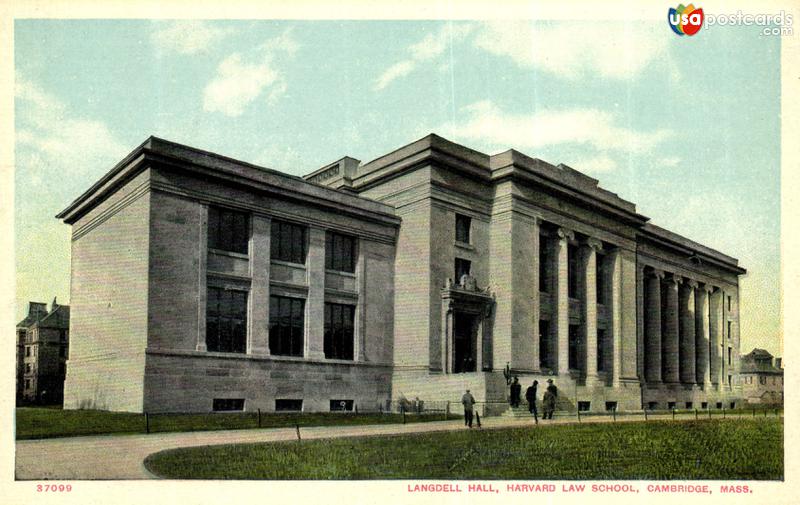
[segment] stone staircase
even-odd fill
[[[521,403],[519,407],[510,407],[505,411],[501,415],[501,417],[510,418],[532,418],[531,414],[528,410],[527,403],[523,404]],[[541,418],[541,411],[539,411],[539,415]],[[537,409],[540,410],[539,406],[537,404]]]

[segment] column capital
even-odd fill
[[[709,294],[713,293],[717,288],[712,285],[705,283],[707,284],[703,284],[703,290],[707,292]]]
[[[602,242],[598,239],[591,237],[585,241],[586,246],[592,249],[596,252],[602,250]]]
[[[659,279],[663,279],[665,278],[665,274],[663,270],[658,269],[649,267],[646,267],[650,269],[645,272],[649,277],[653,277]]]
[[[697,288],[699,285],[697,281],[696,280],[687,278],[684,283],[687,287],[692,288]]]
[[[677,286],[683,283],[683,279],[679,276],[675,274],[671,274],[669,275],[665,275],[665,282],[669,284],[673,284]]]
[[[559,227],[556,232],[558,238],[562,240],[574,240],[575,238],[574,232],[565,228],[561,227]]]

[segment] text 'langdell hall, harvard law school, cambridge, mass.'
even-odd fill
[[[455,411],[464,390],[469,388],[487,415],[508,409],[506,374],[517,375],[522,384],[553,378],[560,389],[559,410],[585,411],[732,407],[739,401],[739,276],[745,272],[736,259],[650,223],[633,204],[598,186],[598,181],[562,164],[557,166],[512,150],[489,156],[431,134],[365,164],[348,156],[301,178],[153,137],[146,140],[57,216],[72,227],[70,351],[64,393],[64,407],[153,412],[376,410],[390,401],[416,397],[422,402],[452,402]]]

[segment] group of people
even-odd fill
[[[556,404],[558,391],[552,379],[548,379],[548,385],[542,398],[543,412],[542,419],[552,419]],[[534,380],[531,386],[527,388],[525,395],[529,410],[535,421],[538,425],[538,413],[536,404],[537,398],[538,381]],[[521,388],[518,377],[515,376],[510,386],[510,403],[512,407],[518,407],[520,403]]]
[[[542,401],[543,411],[542,419],[553,419],[558,394],[558,390],[552,379],[547,380],[548,385],[543,395]],[[475,400],[469,389],[465,391],[461,401],[464,408],[464,416],[465,426],[472,428]],[[538,424],[538,413],[536,404],[537,396],[538,381],[534,380],[531,386],[526,389],[525,398],[528,403],[529,411],[533,417],[536,424]],[[510,386],[510,403],[512,407],[518,407],[521,401],[521,387],[518,377],[515,376]]]

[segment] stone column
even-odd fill
[[[198,281],[198,331],[196,345],[196,351],[206,351],[206,325],[207,297],[207,271],[208,249],[208,205],[203,204],[198,206],[200,216],[199,217],[200,226],[198,232],[199,256]]]
[[[662,330],[662,380],[667,383],[679,383],[679,371],[679,286],[682,280],[677,276],[673,274],[665,279],[664,286],[665,305],[662,314],[663,321]]]
[[[453,303],[449,299],[446,304],[443,304],[442,317],[442,332],[441,345],[442,367],[442,372],[448,374],[453,372],[452,361],[453,363],[453,352],[452,348],[453,344]]]
[[[602,250],[602,243],[597,239],[589,238],[584,249],[585,268],[583,306],[583,314],[586,348],[585,357],[586,361],[585,366],[586,380],[587,384],[598,379],[598,371],[597,362],[598,352],[597,345],[598,341],[597,328],[597,300],[596,293],[597,271],[597,251]]]
[[[251,286],[248,304],[249,347],[248,351],[250,354],[263,355],[269,354],[269,327],[270,243],[271,239],[270,226],[270,218],[254,215],[252,219],[252,231],[249,251],[250,261],[249,265],[251,280]]]
[[[695,312],[696,322],[695,326],[696,338],[696,380],[698,384],[702,384],[705,391],[708,391],[710,384],[709,353],[709,285],[704,285],[695,291]]]
[[[722,384],[721,379],[722,375],[721,356],[721,351],[722,341],[721,337],[722,325],[722,291],[718,288],[712,288],[709,298],[709,331],[710,343],[709,348],[710,352],[709,361],[710,376],[711,382],[720,388]]]
[[[307,260],[306,265],[307,271],[308,295],[306,303],[305,336],[304,357],[311,359],[324,359],[324,314],[325,292],[325,229],[312,226],[309,229],[309,238]]]
[[[611,340],[613,344],[612,385],[619,388],[620,377],[622,372],[622,263],[621,254],[619,249],[615,249],[608,254],[607,265],[611,270],[611,295],[610,300],[611,306]]]
[[[574,232],[559,227],[557,233],[555,250],[557,261],[557,274],[555,298],[556,318],[558,374],[565,375],[569,373],[568,361],[569,343],[569,309],[568,286],[568,244],[570,240],[574,240]]]
[[[695,289],[698,285],[696,281],[687,278],[680,290],[680,328],[679,332],[680,344],[680,363],[679,367],[680,371],[680,379],[682,383],[692,384],[696,383],[695,357],[695,342],[696,338],[695,329]]]
[[[644,357],[645,367],[645,378],[648,383],[661,383],[662,357],[661,353],[662,345],[661,283],[664,276],[662,271],[654,269],[645,277],[646,301],[644,317],[645,321],[645,353]]]

